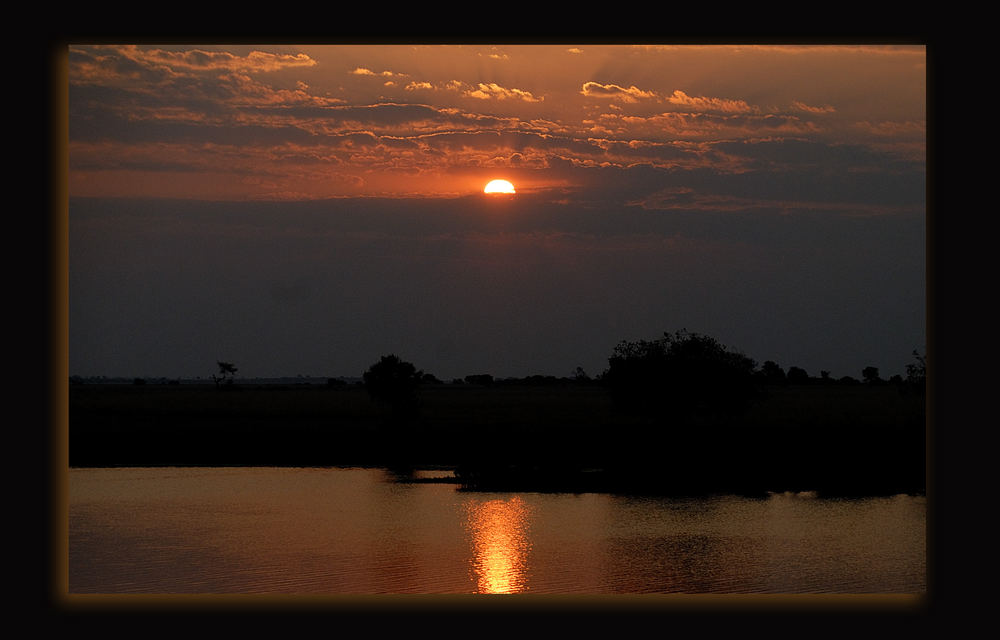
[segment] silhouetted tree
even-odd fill
[[[653,341],[623,341],[616,346],[603,379],[610,387],[616,405],[660,417],[684,418],[696,414],[715,414],[732,415],[748,407],[756,392],[753,377],[755,362],[741,353],[729,350],[713,338],[682,330]]]
[[[883,382],[879,376],[879,368],[872,366],[867,366],[862,371],[862,376],[865,383],[872,384]]]
[[[766,381],[770,383],[782,383],[786,381],[786,373],[775,361],[768,360],[763,363],[761,370],[761,374]]]
[[[803,368],[792,366],[788,368],[787,377],[787,382],[798,384],[809,383],[809,378],[808,374]]]
[[[397,417],[405,416],[416,409],[416,394],[423,372],[417,370],[413,364],[402,360],[393,353],[382,357],[363,374],[363,383],[370,396],[375,402],[389,406]]]
[[[425,384],[443,384],[443,382],[431,373],[423,373],[421,377],[421,382]]]
[[[219,361],[217,362],[220,376],[213,375],[212,378],[218,388],[222,385],[232,385],[235,374],[238,369],[234,364],[226,362]]]
[[[913,389],[921,394],[925,393],[926,387],[926,361],[925,357],[920,355],[916,349],[912,353],[917,363],[912,363],[906,366],[906,383]]]

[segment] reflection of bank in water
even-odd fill
[[[475,578],[478,593],[518,593],[526,590],[527,556],[531,546],[528,534],[530,509],[518,495],[507,499],[495,499],[484,502],[470,501],[466,504],[467,513],[466,526],[471,535],[473,551],[471,570]]]

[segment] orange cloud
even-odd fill
[[[602,84],[591,81],[583,83],[581,94],[587,97],[593,97],[617,99],[627,102],[635,102],[639,99],[655,98],[657,94],[652,91],[644,91],[633,85],[627,88],[622,87],[614,84]]]
[[[832,113],[836,111],[834,107],[827,105],[816,107],[808,105],[800,101],[793,101],[792,104],[793,108],[810,113],[818,114],[827,113]]]
[[[479,83],[477,89],[470,91],[466,91],[464,95],[479,99],[496,99],[500,100],[509,99],[513,99],[522,100],[528,102],[539,102],[544,99],[536,97],[529,92],[518,89],[510,89],[502,87],[494,83]]]
[[[491,53],[487,54],[479,53],[478,55],[481,57],[488,57],[492,59],[499,60],[508,60],[509,56],[505,53],[501,51],[497,50],[497,48],[493,46]]]
[[[841,91],[811,91],[810,104],[796,100],[796,86],[781,82],[778,93],[754,99],[766,108],[735,99],[656,92],[638,76],[617,84],[583,81],[595,75],[586,58],[555,46],[552,84],[540,69],[518,81],[542,94],[493,82],[478,82],[482,68],[506,65],[481,58],[466,66],[455,66],[451,51],[435,54],[448,59],[446,66],[421,65],[426,81],[399,78],[407,74],[378,69],[405,69],[403,58],[348,56],[359,62],[376,60],[371,67],[342,64],[346,57],[307,49],[308,54],[282,55],[240,49],[241,56],[226,52],[140,50],[135,47],[72,47],[69,80],[73,88],[73,170],[88,172],[73,184],[83,189],[104,170],[123,180],[161,178],[166,193],[179,175],[194,186],[196,172],[219,177],[229,171],[233,185],[248,175],[285,193],[331,193],[341,185],[327,174],[360,176],[365,182],[349,185],[351,191],[389,191],[393,176],[516,165],[520,170],[551,168],[562,158],[571,167],[607,167],[630,172],[636,167],[695,170],[710,167],[727,176],[762,167],[787,171],[804,166],[799,153],[813,163],[830,141],[856,145],[836,160],[869,171],[878,164],[853,149],[892,154],[895,161],[922,162],[926,129],[920,110],[853,112],[849,120],[830,116],[836,111],[827,101],[854,105],[852,94]],[[667,192],[657,197],[658,207],[732,207],[738,203]],[[738,83],[726,86],[720,76],[715,95],[738,96],[747,83],[742,74]],[[275,77],[263,77],[255,72],[278,66],[303,67]],[[766,148],[748,143],[770,138],[786,142]],[[646,77],[655,78],[656,68],[634,65]],[[522,119],[518,104],[531,110],[531,120]],[[539,68],[546,59],[535,53],[531,64]],[[317,60],[328,69],[306,69]],[[815,146],[792,145],[793,140],[813,142]],[[198,181],[199,194],[212,186]],[[393,91],[381,89],[395,80]],[[512,62],[522,57],[512,50]],[[91,145],[116,140],[100,148]]]
[[[288,54],[276,54],[259,51],[252,51],[245,56],[239,56],[223,51],[207,51],[195,49],[184,51],[169,51],[161,49],[142,49],[135,45],[110,46],[107,49],[143,66],[155,67],[164,66],[174,70],[201,71],[223,70],[249,72],[259,72],[274,71],[291,67],[314,66],[317,62],[304,53],[292,55]]]
[[[407,74],[397,73],[387,70],[377,73],[365,67],[358,67],[349,73],[353,75],[375,76],[390,77],[401,77]]]
[[[220,86],[226,89],[232,94],[228,102],[245,105],[307,105],[326,106],[341,102],[343,100],[314,96],[308,92],[308,85],[298,82],[295,90],[275,89],[269,85],[258,82],[248,75],[239,73],[223,74],[218,78]]]
[[[666,112],[647,116],[628,116],[611,113],[602,114],[593,124],[590,131],[610,132],[619,137],[626,136],[641,137],[656,141],[689,139],[687,140],[738,137],[753,137],[763,135],[802,135],[816,132],[816,126],[795,116],[693,112],[682,113],[674,112]]]
[[[745,101],[741,100],[701,97],[692,97],[680,90],[675,90],[673,94],[666,99],[672,104],[679,105],[699,111],[719,111],[737,113],[742,113],[749,112],[753,110]]]

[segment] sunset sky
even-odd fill
[[[209,377],[219,359],[236,363],[242,376],[358,376],[381,355],[394,353],[444,380],[480,372],[503,376],[600,374],[618,341],[657,337],[683,328],[711,336],[757,360],[860,378],[862,367],[877,366],[885,378],[904,369],[925,346],[927,127],[925,46],[587,45],[574,45],[69,45],[69,367],[71,375]],[[492,179],[510,180],[517,194],[485,196],[482,189]]]

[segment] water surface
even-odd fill
[[[694,499],[634,497],[603,494],[467,492],[450,483],[402,483],[382,469],[299,468],[154,468],[72,469],[69,474],[69,593],[94,593],[449,594],[492,593],[595,594],[686,593],[696,594],[795,593],[918,594],[926,593],[926,498],[907,496],[859,499],[822,499],[806,494],[785,494],[759,498],[724,496]]]

